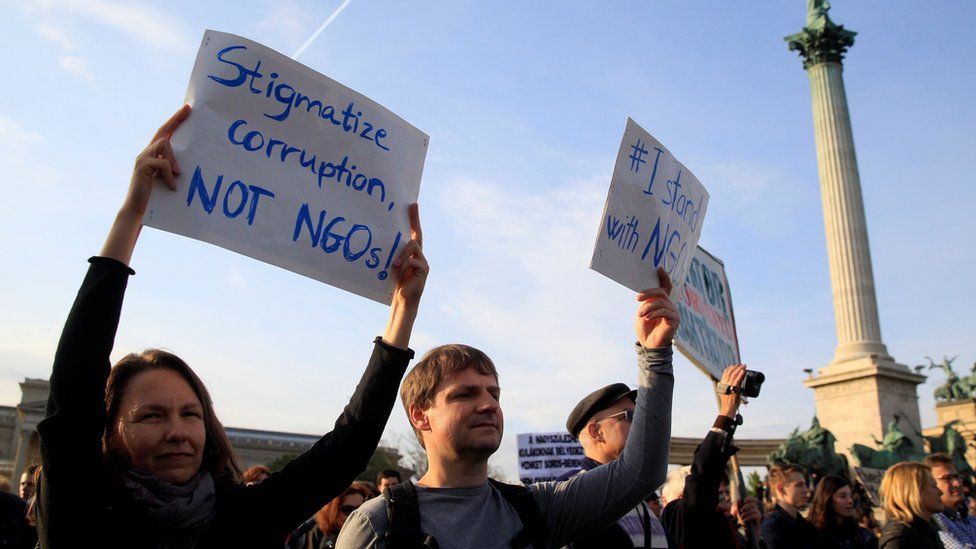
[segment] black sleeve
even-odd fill
[[[730,452],[725,452],[726,446],[726,438],[731,436],[728,432],[732,424],[732,419],[720,415],[716,420],[713,427],[696,450],[691,467],[690,473],[686,480],[682,498],[684,502],[683,506],[685,514],[692,513],[714,512],[718,504],[718,491],[722,476],[727,464],[729,457],[735,453],[734,447],[728,446]],[[722,431],[723,433],[716,432],[716,429]]]
[[[237,509],[224,509],[219,514],[226,518],[230,515],[236,522],[245,516],[264,524],[267,531],[284,536],[348,487],[366,467],[380,440],[395,401],[400,382],[414,351],[399,349],[384,343],[377,337],[369,363],[352,397],[330,432],[323,436],[313,447],[290,462],[284,468],[261,483],[238,490],[230,505]]]
[[[67,318],[54,359],[45,418],[38,425],[43,478],[38,487],[38,532],[43,547],[69,545],[69,540],[96,539],[104,526],[100,514],[106,511],[105,490],[93,490],[91,486],[104,486],[105,474],[102,452],[102,439],[105,427],[105,386],[110,370],[110,359],[128,277],[133,271],[113,258],[90,258],[89,269]]]

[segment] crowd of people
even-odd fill
[[[434,347],[407,373],[413,353],[408,344],[428,275],[417,204],[409,207],[411,238],[394,262],[395,286],[389,319],[351,399],[331,429],[307,451],[274,472],[260,465],[243,472],[202,382],[182,358],[157,348],[129,354],[112,366],[110,360],[126,287],[134,272],[129,266],[150,196],[159,180],[172,192],[181,169],[168,139],[191,112],[186,105],[164,124],[137,159],[130,186],[99,255],[93,258],[65,324],[54,360],[46,417],[39,423],[40,465],[23,473],[19,497],[6,493],[0,501],[0,547],[233,548],[559,548],[784,548],[829,547],[843,548],[976,547],[976,521],[966,512],[964,483],[950,458],[935,454],[922,463],[902,463],[889,468],[879,489],[888,522],[877,532],[856,501],[855,485],[836,475],[818,479],[808,511],[810,479],[800,466],[774,466],[768,474],[771,503],[737,492],[742,483],[729,476],[745,366],[733,364],[723,374],[720,413],[696,450],[692,465],[668,472],[673,384],[672,342],[680,321],[668,273],[658,269],[659,287],[639,292],[634,318],[637,389],[615,382],[586,395],[570,412],[565,426],[585,450],[580,469],[553,481],[521,485],[488,478],[488,460],[501,444],[504,421],[500,398],[501,373],[486,353],[461,343]],[[383,470],[374,483],[357,481],[379,443],[399,389],[400,399],[429,464],[418,480],[403,479],[396,470]]]

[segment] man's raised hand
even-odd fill
[[[638,342],[645,348],[665,347],[671,345],[680,321],[680,315],[670,296],[673,289],[673,285],[668,273],[660,266],[657,271],[661,287],[642,291],[637,296],[637,300],[641,302],[638,308],[635,320],[635,326]]]

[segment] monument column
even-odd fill
[[[874,439],[882,439],[886,425],[897,415],[900,429],[921,448],[921,433],[916,388],[925,378],[896,363],[882,343],[864,208],[842,73],[842,58],[854,42],[855,33],[832,22],[827,13],[830,7],[826,0],[808,0],[807,21],[802,31],[786,38],[790,49],[800,53],[811,84],[813,119],[838,343],[832,362],[805,381],[805,385],[814,389],[818,416],[822,425],[838,438],[837,449],[845,453],[854,442],[874,447]]]

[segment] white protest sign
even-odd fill
[[[601,220],[590,268],[635,291],[659,286],[656,270],[658,266],[664,267],[677,287],[684,279],[698,240],[710,196],[697,178],[658,141],[629,117],[618,154],[606,203]]]
[[[580,469],[580,462],[584,456],[583,449],[577,440],[568,433],[563,432],[517,434],[519,473],[520,481],[524,484],[554,480],[566,473]]]
[[[720,380],[727,366],[740,363],[740,358],[730,291],[723,263],[699,246],[692,258],[684,284],[676,288],[672,295],[679,310],[681,321],[675,339],[676,346],[686,357],[716,380]]]
[[[191,76],[186,98],[194,110],[172,138],[173,150],[182,169],[176,193],[158,187],[152,196],[145,225],[205,241],[307,276],[382,303],[391,302],[394,281],[391,272],[392,261],[410,238],[407,207],[417,200],[428,140],[427,136],[376,102],[262,45],[237,36],[208,30],[205,34]]]

